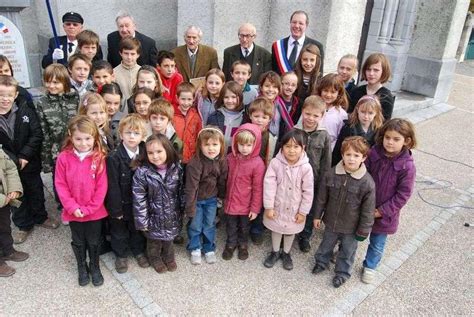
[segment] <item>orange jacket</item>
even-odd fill
[[[173,122],[174,127],[178,136],[183,142],[183,162],[184,164],[188,163],[196,151],[196,142],[199,131],[202,129],[202,122],[200,116],[197,111],[195,107],[191,107],[185,116],[178,108],[174,115]]]

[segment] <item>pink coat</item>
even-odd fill
[[[231,215],[248,215],[249,212],[260,213],[262,205],[263,187],[263,179],[265,171],[265,165],[262,159],[259,155],[261,146],[261,131],[259,127],[251,123],[247,123],[239,127],[232,140],[232,153],[228,154],[227,158],[227,162],[229,170],[227,181],[227,189],[225,205],[225,213]],[[238,152],[238,146],[236,143],[236,135],[243,130],[250,131],[255,137],[255,145],[251,154],[246,157],[242,157]]]
[[[107,212],[104,206],[104,201],[107,190],[107,178],[105,160],[102,164],[102,170],[98,173],[97,166],[93,160],[92,155],[87,156],[82,162],[79,158],[72,150],[64,150],[59,155],[56,162],[55,179],[55,186],[63,208],[62,217],[63,221],[71,221],[84,222],[98,220],[107,217]],[[82,218],[77,218],[72,214],[76,209],[80,209],[85,216]]]
[[[314,181],[312,168],[305,151],[298,162],[294,165],[289,165],[280,150],[275,158],[271,160],[264,178],[264,196],[263,203],[265,209],[274,209],[277,215],[276,219],[269,219],[264,216],[263,221],[264,225],[272,231],[283,234],[295,234],[300,232],[304,229],[305,221],[300,224],[296,224],[296,214],[299,213],[307,215],[311,209],[314,192]]]

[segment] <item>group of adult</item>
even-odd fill
[[[257,84],[261,74],[273,70],[280,74],[294,69],[294,65],[300,54],[303,47],[308,44],[314,44],[319,48],[322,62],[324,58],[323,44],[305,35],[310,20],[306,12],[299,10],[292,13],[290,20],[290,35],[273,43],[271,52],[255,43],[257,35],[255,26],[249,23],[242,24],[238,30],[239,44],[228,47],[224,51],[223,71],[227,80],[231,80],[230,71],[233,62],[240,60],[246,60],[251,66],[252,72],[249,84]],[[176,66],[183,77],[184,81],[189,81],[194,78],[204,77],[211,68],[219,68],[217,51],[212,47],[200,43],[203,35],[201,28],[194,26],[190,26],[185,30],[184,37],[185,44],[177,47],[172,50],[175,55]],[[141,52],[138,61],[139,65],[149,65],[156,66],[158,53],[155,40],[137,31],[136,21],[129,13],[121,11],[116,18],[117,30],[107,35],[108,54],[107,61],[114,67],[120,64],[119,44],[122,39],[128,37],[136,38],[141,44]],[[75,51],[77,47],[77,41],[76,37],[83,29],[84,21],[81,15],[75,12],[68,12],[62,17],[63,27],[66,35],[58,37],[60,47],[56,47],[55,38],[50,38],[48,51],[41,62],[44,69],[55,60],[63,64],[67,64],[67,60]],[[103,59],[101,45],[97,49],[97,59]],[[321,61],[320,74],[323,70],[323,65]]]

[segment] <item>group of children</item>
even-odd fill
[[[271,231],[272,249],[263,264],[270,269],[280,258],[286,270],[294,268],[290,252],[297,233],[300,250],[309,253],[312,231],[325,223],[323,239],[315,255],[314,274],[327,270],[330,258],[336,255],[336,267],[333,285],[338,288],[350,277],[358,241],[371,237],[361,279],[369,284],[382,255],[387,235],[396,233],[401,209],[410,197],[414,185],[415,169],[410,151],[416,144],[413,125],[405,120],[391,118],[394,97],[382,84],[390,78],[390,65],[384,54],[371,54],[362,67],[362,77],[368,84],[356,88],[352,80],[358,65],[354,55],[346,55],[340,60],[337,74],[319,75],[320,56],[318,48],[311,44],[302,48],[295,71],[280,76],[272,70],[262,75],[258,90],[248,84],[252,69],[246,61],[235,61],[231,69],[232,81],[226,82],[223,72],[214,68],[207,73],[203,89],[198,91],[177,72],[172,52],[160,52],[157,67],[136,65],[141,43],[133,39],[124,39],[119,46],[123,63],[114,69],[105,61],[96,61],[92,66],[90,57],[78,53],[71,57],[67,68],[59,64],[52,64],[45,69],[43,77],[46,93],[33,107],[16,100],[19,88],[11,73],[0,77],[0,138],[4,150],[2,172],[12,178],[2,178],[3,206],[0,213],[8,213],[8,205],[14,205],[22,192],[9,160],[16,162],[24,193],[22,206],[44,208],[40,171],[52,172],[56,197],[63,223],[70,225],[72,240],[71,245],[77,261],[79,285],[86,285],[91,281],[96,287],[104,282],[98,261],[104,233],[109,234],[117,272],[127,272],[129,252],[133,255],[141,268],[151,266],[159,273],[177,270],[173,244],[183,243],[182,230],[187,230],[191,264],[201,264],[203,255],[207,263],[216,263],[216,217],[219,209],[223,210],[227,238],[222,254],[223,259],[230,260],[235,252],[240,260],[248,259],[248,238],[261,245],[264,226]],[[57,226],[44,210],[33,211],[33,224]],[[3,258],[22,253],[13,249],[11,241],[2,237]],[[7,276],[13,269],[0,261],[0,275]],[[36,179],[34,186],[41,188],[41,193],[35,193],[30,179]],[[11,236],[11,231],[4,229],[1,236]],[[26,228],[24,238],[32,228]]]

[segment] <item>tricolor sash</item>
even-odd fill
[[[275,53],[276,51],[276,58],[277,64],[281,74],[283,74],[292,70],[294,70],[293,69],[289,62],[287,58],[287,54],[285,45],[284,44],[284,39],[281,39],[273,43],[273,49]]]

